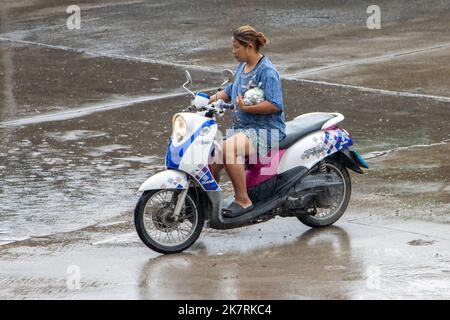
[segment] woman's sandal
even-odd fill
[[[243,207],[235,201],[233,201],[228,207],[222,210],[222,215],[227,218],[233,218],[241,215],[247,212],[248,212],[254,208],[254,206],[253,204],[248,207],[245,208]]]

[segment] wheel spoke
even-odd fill
[[[195,205],[192,201],[192,199],[187,197],[183,208],[178,220],[172,219],[173,210],[176,208],[172,203],[172,199],[176,200],[176,194],[179,191],[171,190],[162,190],[152,195],[148,200],[144,208],[143,217],[145,231],[152,240],[162,245],[168,246],[173,246],[181,244],[188,240],[194,234],[197,217],[197,213]]]
[[[316,206],[321,204],[319,203],[315,203],[314,208],[310,215],[315,218],[320,220],[325,219],[333,215],[339,210],[345,199],[346,192],[345,180],[340,170],[330,163],[326,163],[326,174],[331,176],[326,177],[326,180],[330,182],[339,183],[338,187],[337,185],[333,186],[328,189],[330,196],[329,202],[329,207],[324,208]],[[317,170],[311,173],[313,175],[317,174],[321,174],[321,170]]]
[[[190,230],[182,229],[184,228],[179,228],[179,230],[180,230],[182,234],[186,234],[184,233],[185,231],[187,235],[188,234],[190,233]]]

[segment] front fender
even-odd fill
[[[173,170],[169,169],[158,173],[154,175],[149,178],[140,186],[139,191],[141,192],[149,190],[162,189],[186,189],[188,186],[188,178],[186,173],[177,170]]]

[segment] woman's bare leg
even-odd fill
[[[214,155],[214,161],[211,165],[211,172],[213,176],[217,183],[219,183],[220,182],[221,174],[225,166],[223,163],[223,158],[222,147],[218,146],[215,150],[216,151]]]
[[[225,168],[233,184],[235,192],[235,201],[243,207],[245,208],[250,206],[252,202],[248,195],[247,191],[245,171],[245,166],[242,161],[238,162],[240,156],[241,157],[252,154],[254,151],[247,137],[244,134],[240,133],[228,139],[224,142],[223,149]]]
[[[221,182],[220,181],[221,175],[221,173],[224,168],[224,164],[217,163],[213,163],[212,165],[211,163],[211,172],[213,176],[217,183]]]

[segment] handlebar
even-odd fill
[[[233,110],[234,108],[234,104],[226,103],[222,100],[219,100],[217,101],[202,107],[196,108],[193,110],[198,111],[210,111],[214,113],[221,114],[223,113],[225,109]]]
[[[225,109],[233,110],[235,106],[233,105],[235,104],[231,104],[223,102],[222,107]]]
[[[222,100],[220,99],[210,104],[200,107],[195,107],[195,105],[191,105],[191,106],[183,110],[184,112],[188,111],[201,112],[208,112],[204,115],[208,117],[212,117],[215,115],[222,116],[224,113],[226,109],[231,110],[235,108],[234,104],[228,103],[226,103]]]

